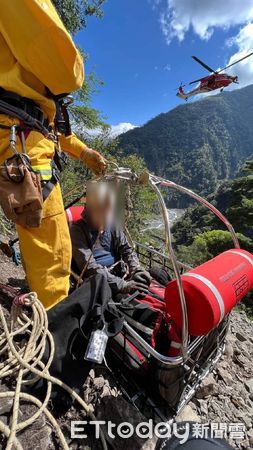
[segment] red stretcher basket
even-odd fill
[[[151,174],[144,174],[139,178],[129,169],[117,167],[102,178],[107,181],[123,181],[123,183],[149,185],[157,195],[163,216],[165,228],[165,252],[159,252],[142,244],[136,243],[137,254],[147,268],[159,265],[174,273],[174,279],[165,287],[165,302],[157,301],[158,296],[163,298],[163,291],[152,285],[150,295],[137,299],[139,311],[142,310],[145,302],[151,314],[154,309],[159,320],[161,313],[165,319],[165,344],[162,349],[156,346],[156,342],[150,336],[158,337],[147,325],[136,321],[131,308],[126,312],[123,331],[109,342],[108,349],[113,366],[120,369],[117,373],[121,378],[121,384],[136,406],[139,398],[142,412],[144,402],[150,397],[156,413],[159,409],[167,417],[174,417],[189,401],[199,387],[202,381],[213,369],[224,352],[226,336],[229,324],[229,313],[234,307],[253,287],[253,255],[240,248],[234,229],[225,216],[206,200],[188,189]],[[171,188],[190,196],[206,207],[219,218],[231,233],[231,249],[195,268],[178,261],[175,255],[167,208],[160,188]],[[75,220],[79,219],[81,210],[75,210]],[[156,402],[161,402],[158,409]],[[145,337],[150,332],[149,339]]]

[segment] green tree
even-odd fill
[[[70,115],[74,126],[77,125],[78,131],[83,128],[89,128],[89,129],[106,126],[105,119],[101,113],[101,112],[92,107],[91,103],[93,96],[99,92],[99,88],[104,84],[96,75],[94,71],[92,71],[86,75],[85,80],[82,87],[74,95],[75,104],[69,107]],[[52,0],[60,16],[68,31],[73,35],[87,26],[87,20],[89,16],[95,16],[99,18],[103,18],[103,12],[102,7],[105,1],[106,0]],[[84,61],[88,60],[88,56],[85,52],[84,49],[80,49],[83,55]]]
[[[179,246],[177,251],[178,259],[191,265],[195,266],[203,263],[208,260],[229,249],[233,248],[233,242],[229,231],[217,230],[212,230],[200,234],[194,238],[193,243],[189,246]],[[241,247],[247,250],[252,250],[252,244],[251,240],[240,233],[236,233]]]
[[[232,224],[235,230],[249,238],[252,242],[252,250],[253,248],[253,161],[248,161],[243,170],[244,176],[241,176],[232,181],[226,182],[221,185],[217,192],[207,199],[222,212]],[[195,237],[201,233],[215,229],[226,229],[220,220],[218,220],[214,214],[201,205],[199,205],[188,209],[183,217],[177,222],[173,228],[173,233],[176,245],[190,245]]]
[[[232,188],[233,194],[230,202],[226,210],[226,214],[229,219],[234,225],[236,229],[253,238],[253,171],[253,161],[247,161],[245,165],[244,170],[246,176],[235,179],[232,184]]]
[[[149,221],[154,213],[154,209],[156,200],[156,195],[151,191],[149,187],[141,186],[132,186],[131,190],[130,205],[126,204],[128,208],[130,206],[129,215],[129,219],[127,225],[133,239],[141,242],[145,242],[145,236],[141,231],[144,226],[145,221]],[[132,155],[126,156],[119,160],[123,167],[128,167],[132,169],[137,175],[141,175],[143,172],[148,171],[146,165],[143,159],[138,156],[134,154]]]
[[[244,166],[243,171],[248,174],[253,175],[253,160],[249,160],[247,161],[246,161]]]
[[[57,10],[63,22],[68,30],[71,34],[75,34],[83,28],[87,26],[87,18],[90,16],[95,16],[99,18],[103,17],[103,12],[102,7],[105,1],[106,0],[53,0],[53,3]]]
[[[83,85],[74,95],[74,104],[69,107],[70,114],[72,122],[76,129],[78,135],[82,134],[82,130],[100,128],[104,129],[108,128],[108,124],[106,122],[106,118],[100,111],[96,109],[91,106],[93,97],[97,94],[104,83],[96,75],[94,71],[86,75]]]

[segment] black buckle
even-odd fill
[[[52,166],[52,177],[55,181],[59,182],[60,178],[60,172],[58,168],[54,166]]]

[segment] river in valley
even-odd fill
[[[164,227],[164,223],[161,215],[157,215],[157,217],[152,219],[146,223],[145,222],[144,227],[142,230],[143,232],[147,231],[156,230],[162,230]],[[185,210],[186,209],[168,209],[169,217],[170,221],[170,225],[172,225],[184,214]]]

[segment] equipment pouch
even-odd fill
[[[41,189],[40,176],[32,170],[28,157],[24,154],[15,154],[14,156],[6,160],[0,168],[0,204],[7,218],[15,223],[24,227],[39,227],[41,223],[43,202]]]

